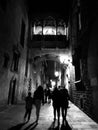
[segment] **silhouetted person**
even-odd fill
[[[33,99],[34,99],[36,110],[36,122],[38,123],[40,111],[41,106],[42,102],[44,105],[44,93],[43,88],[40,84],[36,90],[35,90]]]
[[[25,105],[25,109],[26,109],[24,117],[24,120],[25,122],[27,117],[28,118],[27,121],[29,121],[31,116],[32,107],[33,103],[33,98],[31,96],[31,92],[29,92],[27,97],[25,99],[26,104]]]
[[[49,87],[47,90],[48,102],[49,105],[51,102],[51,91]]]
[[[47,92],[47,88],[45,88],[44,91],[44,97],[45,95],[44,103],[47,103],[48,96]]]
[[[56,85],[52,93],[52,95],[53,106],[54,118],[54,122],[56,119],[56,114],[58,118],[58,123],[59,125],[60,117],[60,99],[59,101],[60,96],[60,92],[57,87]]]
[[[64,125],[64,120],[66,124],[66,118],[68,105],[69,100],[68,102],[69,98],[68,90],[64,87],[66,86],[61,86],[60,93],[60,104],[62,115],[63,123]]]

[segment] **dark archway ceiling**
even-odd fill
[[[48,49],[44,50],[33,49],[35,50],[31,49],[30,52],[30,61],[36,63],[46,60],[50,60],[58,62],[60,62],[60,59],[59,59],[61,55],[65,55],[65,58],[67,55],[70,59],[71,58],[71,54],[72,56],[71,51],[70,49],[49,49],[47,50]]]
[[[32,0],[27,0],[27,4],[29,16],[29,18],[36,17],[42,17],[40,16],[46,17],[50,15],[51,16],[52,16],[57,19],[58,18],[64,19],[65,22],[67,22],[69,17],[69,13],[71,8],[72,2],[72,0],[63,0],[65,1],[55,0],[57,1],[51,0],[42,1],[40,0],[41,1],[35,0],[36,1]]]
[[[49,60],[52,61],[60,62],[59,59],[58,55],[48,54],[47,54],[40,56],[35,56],[34,59],[35,64],[37,62],[48,60],[49,62]]]

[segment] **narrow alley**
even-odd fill
[[[62,124],[62,120],[60,117],[60,124],[59,129],[56,122],[54,124],[53,119],[53,112],[52,105],[50,104],[46,104],[42,106],[39,121],[37,125],[35,122],[35,107],[33,107],[32,114],[30,121],[31,122],[25,123],[23,121],[24,111],[25,109],[23,104],[18,105],[8,106],[10,107],[3,110],[1,110],[0,115],[0,130],[34,130],[32,129],[37,130],[69,130],[98,130],[98,124],[95,122],[89,117],[78,108],[72,103],[70,102],[67,115],[67,121],[66,126],[63,126]]]
[[[0,130],[54,130],[98,130],[98,0],[96,0],[93,2],[89,0],[65,0],[61,2],[60,0],[39,1],[29,0],[0,0]],[[62,117],[60,117],[60,124],[58,127],[59,121],[53,122],[53,118],[55,121],[55,112],[53,113],[52,103],[48,105],[46,102],[52,100],[54,104],[54,98],[57,106],[53,105],[55,108],[60,109],[62,106],[62,110],[63,122],[65,119],[67,113],[63,111],[68,104],[67,100],[70,100],[70,102],[67,114],[67,121],[65,127],[62,121]],[[29,122],[25,123],[23,119],[25,119],[25,104],[24,100],[28,98],[27,94],[33,97],[29,97],[31,102],[28,106],[26,102],[26,108],[29,107],[29,115],[31,112],[32,104],[35,103],[33,107],[31,118]],[[66,92],[62,94],[62,91],[56,95],[53,96],[53,91],[55,88],[58,90],[66,89]],[[42,104],[45,103],[41,108],[40,119],[39,116],[39,111],[41,103],[38,99],[43,99]],[[34,96],[37,90],[37,98],[38,102],[35,102]],[[39,86],[42,86],[42,91],[38,91]],[[35,105],[38,111],[36,112]],[[67,99],[65,105],[65,98]],[[58,117],[59,115],[59,109],[58,111]]]

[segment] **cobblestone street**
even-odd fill
[[[42,105],[39,121],[37,125],[35,122],[35,118],[36,120],[35,113],[35,107],[33,107],[32,113],[31,117],[30,122],[26,123],[23,122],[23,118],[25,110],[25,109],[24,105],[17,105],[11,106],[5,109],[0,112],[0,130],[34,130],[32,129],[39,130],[53,130],[51,129],[60,130],[92,130],[98,130],[98,124],[95,122],[79,109],[74,105],[75,104],[70,103],[70,108],[68,110],[67,117],[67,121],[66,126],[63,126],[62,123],[62,119],[60,116],[60,124],[59,128],[56,121],[54,124],[53,119],[53,112],[52,105],[46,104],[43,107]]]

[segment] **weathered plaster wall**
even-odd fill
[[[0,9],[0,64],[1,62],[0,67],[0,104],[7,104],[8,100],[9,89],[10,85],[10,81],[14,74],[17,81],[15,91],[15,102],[17,102],[17,96],[21,95],[21,91],[23,86],[23,80],[25,71],[26,53],[26,45],[28,25],[28,21],[26,13],[26,10],[24,5],[22,1],[23,0],[14,0],[16,1],[11,0],[11,1],[7,3],[6,10],[3,10],[1,6]],[[20,52],[20,57],[19,61],[18,72],[15,72],[11,71],[11,67],[13,55],[13,45],[17,45]],[[24,21],[25,25],[25,33],[24,48],[22,47],[20,43],[21,27],[22,20]],[[4,61],[4,53],[7,53],[8,57],[9,55],[9,60],[7,68],[5,68],[3,67]]]

